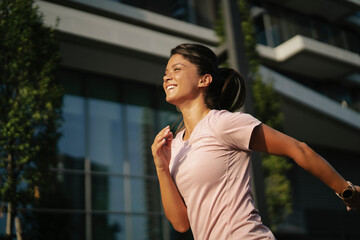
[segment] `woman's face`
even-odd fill
[[[199,97],[200,92],[199,83],[202,77],[198,74],[196,65],[195,65],[188,61],[180,54],[174,54],[169,60],[165,72],[163,79],[163,87],[165,91],[166,95],[166,101],[177,106],[181,105],[181,104],[195,99]]]

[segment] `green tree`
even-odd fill
[[[9,239],[13,238],[14,219],[21,215],[19,210],[38,202],[40,197],[44,195],[48,189],[47,181],[51,176],[50,167],[56,165],[57,160],[56,153],[57,141],[60,136],[59,129],[61,122],[61,111],[63,91],[61,85],[54,77],[54,73],[59,63],[59,52],[57,42],[54,35],[54,30],[43,25],[43,16],[34,5],[32,0],[1,0],[0,5],[0,132],[0,202],[2,202],[2,211],[7,213],[7,221],[6,234]]]
[[[281,111],[281,96],[274,91],[272,84],[265,84],[259,71],[260,59],[256,49],[257,42],[256,41],[254,27],[250,13],[247,0],[238,0],[241,23],[241,27],[243,32],[246,55],[249,65],[249,71],[253,80],[252,89],[254,101],[254,106],[255,116],[264,123],[278,130],[282,131],[283,119],[283,115]],[[272,230],[276,230],[276,228],[291,212],[292,201],[291,196],[291,189],[290,182],[286,175],[293,165],[285,158],[277,156],[262,154],[262,164],[265,180],[265,194],[270,226]],[[222,42],[225,40],[222,13],[220,10],[219,19],[215,27],[216,32]]]

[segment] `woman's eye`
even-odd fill
[[[179,68],[175,68],[174,71],[179,71],[181,69]]]

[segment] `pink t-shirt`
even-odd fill
[[[170,170],[173,178],[187,207],[188,217],[195,240],[269,240],[275,238],[269,229],[262,224],[258,211],[254,206],[250,183],[250,162],[251,150],[249,150],[249,144],[252,132],[255,126],[259,125],[260,121],[248,114],[242,113],[231,113],[227,111],[211,110],[196,126],[189,139],[185,141],[182,139],[184,130],[178,133],[172,143],[172,155],[170,165]]]

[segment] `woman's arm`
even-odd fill
[[[343,177],[323,158],[304,143],[299,141],[273,129],[265,124],[261,124],[254,129],[252,135],[250,143],[250,149],[266,153],[283,156],[290,157],[301,167],[319,179],[336,192],[341,193],[343,189],[344,189],[350,186]],[[359,196],[360,188],[356,186],[355,187],[357,191],[357,199],[355,204],[345,202],[349,207],[360,208],[360,198]]]
[[[165,127],[155,138],[152,147],[152,151],[159,181],[162,201],[166,217],[172,224],[176,231],[181,232],[186,232],[190,226],[187,214],[187,209],[179,192],[173,180],[169,170],[169,166],[171,154],[171,144],[173,137],[169,127]]]

